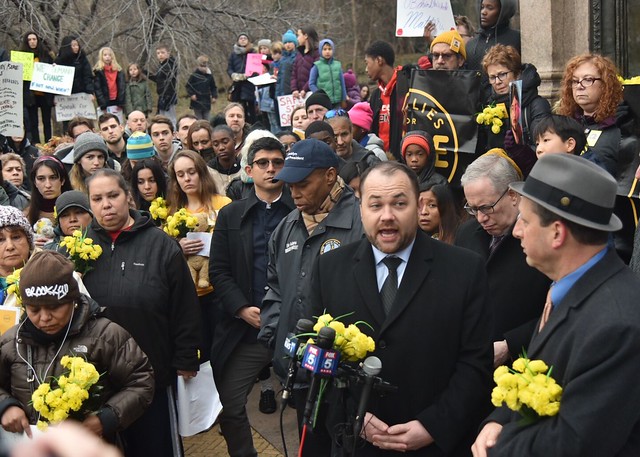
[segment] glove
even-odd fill
[[[232,81],[237,82],[246,80],[246,75],[242,73],[232,73],[231,77],[232,79]]]

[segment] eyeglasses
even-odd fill
[[[433,53],[432,56],[432,60],[435,61],[436,61],[441,58],[446,61],[452,59],[457,54],[451,53]]]
[[[582,87],[583,88],[591,87],[596,81],[601,81],[602,79],[603,78],[586,77],[580,80],[576,79],[572,79],[571,82],[573,88],[577,88],[578,85]]]
[[[511,71],[504,71],[506,72],[501,72],[495,75],[490,75],[488,79],[491,84],[495,83],[497,79],[498,81],[503,82],[504,80]]]
[[[345,117],[349,118],[348,112],[346,110],[339,108],[341,109],[334,110],[330,110],[325,113],[324,119],[326,120],[331,119],[337,117]]]
[[[284,159],[259,159],[254,161],[249,165],[256,165],[261,169],[267,169],[270,163],[271,164],[272,164],[274,168],[282,168],[284,165]]]
[[[469,214],[476,217],[479,212],[485,215],[490,215],[494,213],[495,207],[506,194],[510,188],[507,188],[495,202],[491,205],[486,205],[475,207],[469,206],[467,202],[464,206],[465,211]]]

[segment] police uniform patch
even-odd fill
[[[321,255],[330,251],[338,248],[341,246],[341,242],[339,240],[335,239],[331,239],[327,240],[321,245],[320,250],[320,255]]]

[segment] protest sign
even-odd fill
[[[306,100],[312,93],[307,91],[305,99],[295,98],[291,95],[278,96],[277,99],[279,113],[280,119],[280,127],[286,127],[291,126],[291,115],[294,109],[299,106],[304,106]]]
[[[435,24],[434,36],[451,29],[455,27],[455,23],[450,0],[397,0],[397,9],[396,36],[409,37],[423,37],[424,29],[427,23],[431,22]]]
[[[73,84],[75,68],[70,66],[57,65],[53,65],[37,62],[34,65],[30,89],[50,93],[62,95],[70,95]]]
[[[21,63],[23,66],[23,80],[27,81],[31,81],[32,77],[34,61],[34,54],[30,52],[25,52],[15,51],[11,50],[11,61],[17,63]]]
[[[2,62],[0,65],[0,133],[6,136],[24,136],[23,105],[23,69],[22,64],[11,62]]]
[[[255,53],[249,53],[246,57],[245,75],[252,76],[255,72],[259,75],[264,74],[263,60],[266,60],[266,55]]]
[[[436,154],[436,171],[444,176],[453,184],[459,184],[460,177],[466,167],[475,157],[478,127],[475,119],[479,104],[480,72],[460,70],[453,71],[413,70],[405,106],[407,131],[424,130],[432,135]]]
[[[95,108],[90,94],[84,93],[80,93],[67,96],[59,95],[55,97],[55,105],[56,119],[59,121],[66,121],[71,119],[76,116],[80,116],[92,119],[97,119]]]

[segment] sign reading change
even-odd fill
[[[34,65],[30,89],[38,91],[62,95],[70,95],[73,83],[75,68],[70,66],[54,65],[39,62],[35,62]]]

